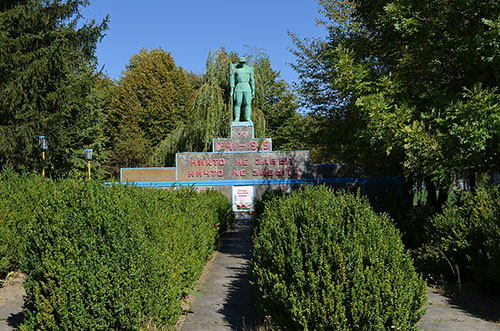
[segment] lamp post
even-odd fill
[[[42,163],[43,161],[42,176],[46,177],[45,176],[45,172],[46,156],[45,154],[47,149],[48,149],[48,142],[46,136],[39,136],[39,141],[38,139],[40,150],[41,148],[42,154]]]
[[[88,163],[87,162],[88,172],[88,178],[90,181],[91,177],[91,163],[93,151],[92,149],[84,149],[84,153],[85,159],[86,159]]]

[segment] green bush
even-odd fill
[[[223,195],[214,190],[206,190],[200,193],[202,203],[205,202],[208,207],[216,211],[218,220],[220,222],[218,226],[219,231],[219,235],[229,230],[232,224],[233,218],[233,213],[230,204],[228,204],[228,199]]]
[[[22,258],[24,254],[25,233],[34,216],[34,212],[39,208],[44,198],[51,195],[53,190],[53,182],[42,177],[30,174],[20,176],[10,171],[0,172],[0,278],[4,278],[10,271],[19,271]]]
[[[252,272],[259,309],[265,314],[272,316],[273,321],[288,329],[295,330],[382,330],[394,328],[401,330],[416,330],[418,322],[424,312],[422,308],[425,302],[425,284],[415,272],[411,259],[405,251],[398,232],[387,216],[375,214],[364,197],[346,192],[333,192],[324,187],[311,187],[298,192],[289,197],[271,199],[266,204],[254,237],[254,247],[252,263]]]
[[[284,197],[288,195],[284,190],[278,189],[274,189],[276,190],[269,190],[265,191],[261,198],[262,199],[257,200],[255,204],[255,215],[258,219],[263,214],[265,207],[266,203],[271,200],[280,198]]]
[[[442,214],[437,215],[431,220],[432,226],[432,236],[430,244],[425,248],[427,261],[440,263],[431,263],[434,272],[445,269],[450,273],[454,272],[456,279],[460,275],[462,280],[475,280],[482,286],[491,291],[500,291],[500,193],[498,187],[480,188],[475,192],[462,192],[457,194],[455,200],[447,205]]]
[[[25,285],[26,293],[24,330],[61,329],[80,330],[138,329],[147,325],[160,327],[174,324],[180,313],[180,301],[199,276],[207,259],[213,251],[219,231],[219,224],[228,224],[231,213],[229,201],[214,191],[198,194],[191,189],[173,190],[161,190],[119,186],[106,187],[98,182],[67,180],[56,183],[33,176],[12,177],[6,181],[14,191],[16,201],[5,202],[0,209],[10,225],[6,228],[1,223],[0,230],[14,237],[17,232],[20,249],[6,255],[10,269],[21,262],[21,268],[27,275]],[[16,213],[16,204],[26,204]],[[19,227],[20,220],[27,222]]]

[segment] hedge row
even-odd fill
[[[437,274],[439,270],[445,274],[454,274],[455,280],[460,276],[462,281],[474,280],[488,291],[500,292],[500,192],[497,186],[485,188],[479,188],[474,192],[463,192],[457,193],[455,199],[445,206],[443,213],[437,215],[430,220],[429,243],[421,251],[420,257],[424,259],[423,263],[432,268],[430,272]]]
[[[199,276],[204,265],[214,248],[221,224],[228,224],[231,215],[229,201],[212,190],[199,194],[191,190],[160,190],[118,186],[106,187],[96,182],[67,180],[56,183],[36,177],[20,177],[9,175],[1,178],[0,201],[6,199],[0,205],[0,228],[8,237],[19,236],[11,250],[2,239],[1,250],[3,264],[13,268],[21,264],[21,269],[27,273],[24,330],[50,329],[55,330],[71,329],[102,330],[116,329],[129,330],[149,326],[161,327],[174,324],[180,314],[180,301]]]
[[[364,198],[347,192],[333,192],[324,187],[310,187],[286,197],[277,197],[266,202],[254,236],[254,247],[252,263],[252,272],[258,305],[262,313],[271,316],[274,322],[289,330],[416,330],[418,322],[424,312],[422,308],[426,300],[425,284],[415,271],[409,256],[405,251],[398,232],[388,217],[376,214]]]
[[[43,197],[50,196],[52,193],[49,187],[49,181],[39,176],[30,175],[20,176],[14,174],[8,171],[0,172],[0,278],[4,278],[9,271],[19,271],[25,248],[25,234],[31,223],[34,218],[35,211],[39,209]]]

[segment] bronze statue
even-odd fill
[[[241,117],[243,117],[243,121],[251,121],[251,102],[255,94],[254,68],[246,64],[246,59],[240,56],[238,64],[230,64],[230,84],[231,92],[230,90],[233,112],[233,122],[240,122]],[[244,106],[244,116],[241,116],[241,109],[242,103]]]

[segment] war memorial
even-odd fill
[[[254,137],[254,128],[251,118],[251,101],[254,95],[255,87],[253,68],[246,64],[246,58],[240,58],[238,64],[232,64],[230,68],[230,80],[233,121],[231,125],[231,136],[227,138],[212,138],[212,152],[196,152],[176,153],[176,167],[122,168],[120,172],[120,181],[143,187],[154,187],[167,188],[185,186],[191,186],[199,190],[214,189],[222,193],[232,201],[233,211],[238,212],[253,211],[254,200],[261,198],[265,191],[279,189],[289,193],[304,185],[323,184],[337,188],[349,187],[359,189],[365,194],[372,194],[396,185],[399,180],[387,177],[373,178],[364,177],[362,168],[338,164],[311,164],[309,150],[273,151],[272,138]]]

